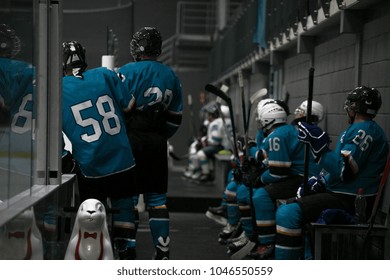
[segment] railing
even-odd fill
[[[162,62],[171,66],[177,70],[188,68],[193,69],[206,68],[208,65],[208,53],[218,33],[218,29],[217,22],[218,18],[217,13],[217,6],[213,3],[189,1],[179,1],[177,5],[176,30],[175,35],[163,41],[162,50],[162,54],[159,59]],[[225,12],[227,13],[227,26],[229,26],[235,16],[238,12],[242,1],[231,1]]]
[[[176,30],[176,35],[190,35],[211,36],[215,32],[216,24],[216,11],[214,3],[189,2],[185,1],[179,1],[177,5]]]
[[[364,1],[350,0],[277,0],[254,0],[250,1],[244,1],[241,15],[231,27],[215,44],[209,56],[209,61],[210,75],[212,79],[216,79],[225,73],[229,72],[238,67],[239,64],[245,64],[245,61],[249,61],[261,51],[266,54],[271,50],[289,42],[296,38],[299,33],[304,32],[314,26],[331,17],[340,10]],[[259,32],[256,28],[258,17],[261,11],[258,10],[259,4],[265,4],[265,26],[259,26],[263,31],[266,47],[262,49],[259,44],[254,42],[253,39],[255,32]]]

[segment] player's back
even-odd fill
[[[31,64],[27,63],[23,61],[14,60],[6,58],[0,58],[0,93],[3,103],[7,106],[11,107],[12,113],[16,113],[20,104],[25,96],[29,94],[32,96],[33,92],[34,70]]]
[[[125,86],[135,98],[137,109],[144,110],[153,105],[159,102],[164,103],[168,110],[176,111],[178,112],[182,110],[180,100],[176,96],[177,94],[181,93],[181,85],[179,80],[173,70],[169,67],[157,61],[141,61],[133,63],[129,63],[120,68],[119,72],[127,78],[124,82]],[[176,95],[173,97],[172,94]]]
[[[26,62],[7,58],[0,58],[0,108],[4,104],[6,113],[0,116],[0,149],[9,149],[13,153],[31,153],[31,144],[33,129],[33,119],[35,116],[33,101],[35,78],[34,67],[30,64]],[[9,130],[9,136],[5,138],[1,136],[3,132]],[[25,168],[22,167],[23,173]]]
[[[134,164],[132,152],[127,137],[122,108],[125,108],[129,103],[129,98],[124,97],[123,92],[123,86],[120,80],[113,71],[103,68],[96,68],[83,73],[83,78],[79,78],[74,76],[67,76],[63,78],[63,110],[62,114],[63,120],[63,130],[72,144],[72,152],[75,159],[80,165],[80,169],[86,177],[96,177],[105,176],[131,168]]]
[[[342,181],[336,176],[330,177],[329,182],[330,188],[332,191],[345,193],[355,195],[359,187],[365,187],[365,195],[372,195],[376,193],[380,180],[380,175],[384,168],[389,150],[388,147],[388,141],[385,133],[381,127],[374,121],[368,120],[370,121],[359,122],[352,124],[348,128],[340,137],[339,141],[335,150],[336,154],[350,154],[354,163],[355,169],[359,171],[352,180],[346,180]],[[333,162],[333,165],[337,165],[337,162]],[[331,162],[327,164],[331,166]]]

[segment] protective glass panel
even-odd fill
[[[34,1],[22,0],[1,0],[0,5],[0,200],[9,200],[24,191],[28,191],[32,184],[34,109],[35,75],[33,48],[34,44],[33,13]]]

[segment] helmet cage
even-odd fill
[[[87,64],[85,58],[85,54],[86,52],[84,47],[79,43],[75,41],[71,41],[63,43],[63,71],[66,72],[70,70],[74,71],[72,70],[78,69],[78,73],[83,73],[87,67]]]

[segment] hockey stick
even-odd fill
[[[248,107],[248,111],[247,122],[246,121],[247,126],[245,129],[245,131],[247,131],[249,130],[249,126],[251,117],[251,109],[253,105],[254,104],[266,95],[267,95],[268,91],[266,88],[262,88],[253,94],[250,98],[250,102]]]
[[[309,143],[305,143],[304,158],[304,164],[303,185],[303,193],[305,196],[308,192],[308,186],[309,168],[309,164],[310,148]],[[306,118],[306,122],[309,123],[311,116],[312,108],[313,92],[314,70],[312,66],[309,70],[309,81],[308,94],[307,105]],[[303,249],[301,258],[304,259],[304,257],[305,253]],[[303,245],[305,241],[305,234],[302,235],[303,241]],[[305,232],[305,228],[303,226],[302,228],[302,232]]]
[[[360,259],[363,259],[365,253],[367,249],[368,242],[369,237],[371,234],[375,221],[378,212],[379,204],[381,200],[383,191],[386,185],[390,171],[390,153],[387,158],[386,164],[385,166],[376,196],[371,214],[371,215],[368,220],[368,228],[363,238],[363,244],[362,249],[360,255]]]
[[[234,146],[233,141],[234,141],[231,136],[229,132],[229,130],[226,123],[225,116],[224,116],[220,106],[221,106],[221,104],[222,98],[218,96],[216,99],[217,107],[222,120],[226,136],[228,139],[231,148],[232,150]],[[229,87],[223,84],[220,89],[222,91],[226,94],[229,89]],[[229,112],[230,114],[230,110],[229,108]]]
[[[233,147],[234,155],[238,161],[239,157],[237,145],[237,141],[235,129],[234,116],[233,111],[231,98],[225,94],[222,90],[211,84],[207,84],[205,87],[205,90],[219,97],[226,102],[229,108],[229,113],[231,118],[231,122],[233,134],[233,139],[234,143]]]
[[[306,121],[308,124],[311,118],[312,107],[313,93],[314,69],[313,66],[309,70],[309,87],[308,91],[307,108],[306,117]],[[303,186],[303,193],[306,194],[308,193],[308,187],[309,167],[309,159],[310,147],[308,143],[307,142],[305,146],[304,161],[304,165]]]
[[[288,107],[288,103],[290,98],[290,95],[287,91],[283,100],[283,101]]]
[[[243,117],[244,131],[244,133],[247,127],[247,123],[246,106],[245,98],[244,85],[242,69],[239,69],[238,74],[238,82],[240,90],[241,95],[242,109]]]
[[[195,122],[193,104],[192,99],[192,95],[190,94],[189,93],[187,97],[188,103],[190,116],[190,120],[192,127],[192,132],[194,137],[197,138],[197,130]]]
[[[251,221],[253,229],[252,234],[250,240],[239,250],[230,256],[232,260],[241,260],[245,258],[252,250],[256,246],[258,237],[257,226],[255,215],[254,205],[253,200],[253,186],[247,186],[249,190],[249,199],[251,214]],[[249,129],[250,117],[251,108],[254,103],[267,94],[267,89],[264,88],[254,93],[250,98],[250,102],[248,108],[248,115],[246,116],[244,115],[244,133],[245,148],[246,156],[249,156],[248,133]],[[245,118],[248,120],[245,122]]]

